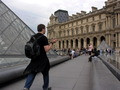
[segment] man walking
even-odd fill
[[[38,33],[33,36],[34,37],[37,39],[37,38],[41,36],[41,38],[37,40],[37,41],[40,46],[40,55],[33,59],[31,59],[31,61],[29,65],[27,67],[24,72],[24,74],[28,74],[26,82],[23,90],[29,90],[32,84],[37,73],[40,72],[42,73],[43,77],[44,84],[43,85],[43,90],[50,90],[49,85],[49,73],[50,65],[49,60],[46,54],[46,52],[47,52],[51,49],[53,44],[58,40],[56,39],[51,40],[50,44],[49,45],[48,40],[46,36],[44,36],[45,32],[46,32],[45,27],[45,25],[41,24],[40,23],[37,27]],[[32,41],[32,38],[31,39]]]

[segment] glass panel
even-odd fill
[[[21,54],[18,50],[16,46],[12,45],[11,45],[8,50],[7,50],[5,54],[8,55],[16,55]],[[18,48],[19,48],[19,47],[18,46]]]
[[[25,26],[20,20],[16,19],[12,24],[13,27],[19,32],[21,32]]]
[[[7,36],[11,42],[15,41],[13,40],[16,39],[19,33],[11,26],[9,26],[4,32],[5,36]]]
[[[26,27],[22,33],[21,33],[26,40],[28,41],[33,34],[34,34],[30,29]]]
[[[26,27],[25,30],[27,30],[31,36],[32,35],[35,34],[33,30],[32,30],[28,27]]]
[[[1,8],[1,4],[2,5],[0,2],[0,16],[5,12],[4,9]]]
[[[16,19],[16,16],[10,11],[9,11],[2,16],[10,23]]]
[[[9,58],[9,61],[8,58],[0,58],[0,60],[3,59],[1,63],[3,64],[7,63],[11,63],[16,62],[21,60],[21,58]]]
[[[6,12],[8,9],[3,3],[0,3],[0,15]]]
[[[0,54],[2,54],[2,47],[0,43]],[[0,40],[0,42],[1,42],[1,41]]]
[[[15,46],[16,47],[18,51],[20,51],[21,54],[24,54],[24,47],[26,43],[25,39],[21,36],[23,35],[20,35],[13,44],[13,46]]]
[[[1,19],[0,24],[0,33],[1,35],[2,31],[10,24],[2,17],[0,17],[0,21]]]
[[[1,36],[0,34],[0,50],[1,54],[4,54],[7,49],[8,49],[11,44],[11,43],[8,39],[3,33]]]
[[[0,69],[1,69],[5,67],[9,68],[9,67],[13,66],[12,67],[25,63],[28,63],[30,60],[31,59],[20,57],[21,58],[17,57],[8,57],[10,58],[3,57],[5,58],[0,58]]]

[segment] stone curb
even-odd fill
[[[25,76],[24,74],[23,76],[23,71],[24,71],[28,63],[26,65],[25,63],[22,65],[20,65],[8,68],[4,68],[0,70],[1,71],[0,74],[0,86],[1,86],[5,83],[18,78]],[[59,58],[61,59],[57,59],[55,60],[50,62],[50,65],[51,67],[66,61],[70,59],[68,56],[64,56],[64,57]]]

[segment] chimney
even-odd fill
[[[81,11],[81,14],[84,15],[86,14],[86,11]]]
[[[79,12],[75,13],[80,16],[81,16],[81,13],[77,13]]]
[[[97,7],[92,7],[92,12],[97,11]]]

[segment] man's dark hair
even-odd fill
[[[38,32],[41,32],[43,30],[41,29],[45,29],[45,25],[43,24],[39,24],[37,27]]]

